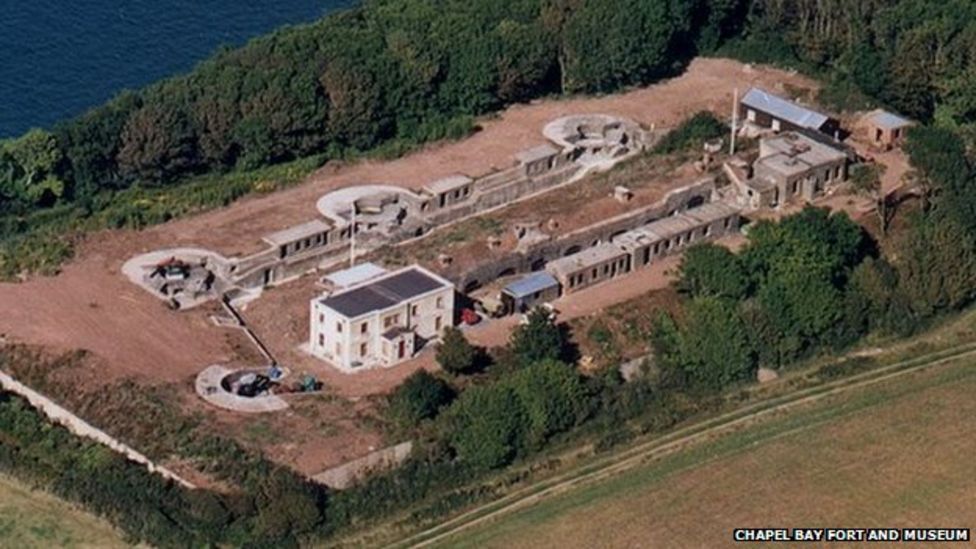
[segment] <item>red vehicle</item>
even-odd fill
[[[461,322],[467,325],[473,325],[478,323],[481,319],[477,312],[472,309],[468,308],[461,309],[461,314],[460,316]]]

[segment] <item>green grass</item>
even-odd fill
[[[76,508],[50,494],[33,490],[0,474],[0,548],[99,548],[130,547],[123,540],[120,534],[106,522]]]
[[[798,469],[817,477],[838,494],[855,494],[876,489],[849,481],[861,472],[832,476],[829,471],[819,471],[819,465],[833,462],[839,453],[848,452],[864,460],[884,451],[898,453],[901,445],[924,443],[924,438],[949,429],[966,431],[968,425],[950,418],[960,410],[945,395],[971,394],[976,387],[976,365],[970,360],[945,365],[925,374],[913,374],[826,399],[806,408],[693,447],[600,482],[579,487],[470,530],[441,543],[443,547],[530,546],[549,545],[561,537],[584,543],[582,535],[613,528],[600,522],[604,515],[594,516],[601,510],[618,508],[621,514],[635,515],[635,508],[654,514],[658,523],[677,523],[688,518],[679,515],[689,508],[698,509],[678,486],[704,484],[716,469],[735,477],[739,462],[761,462],[766,470],[789,469],[778,473],[792,476]],[[901,478],[879,491],[859,516],[850,518],[854,521],[871,521],[877,517],[926,516],[933,521],[941,517],[930,514],[959,490],[960,461],[947,458],[940,465],[940,474]],[[849,439],[830,434],[854,421],[877,426],[877,430],[863,429]],[[911,423],[890,422],[887,418],[901,407],[902,414],[910,408]],[[748,499],[750,494],[724,493],[719,486],[710,492],[717,498]],[[949,453],[972,451],[972,437],[957,437],[967,448],[955,448]],[[803,509],[790,511],[808,517],[817,517],[817,509]],[[755,508],[775,507],[776,502],[750,501]],[[612,540],[625,544],[632,539],[611,531]],[[668,505],[659,505],[663,497],[673,500]],[[674,511],[658,508],[673,505]]]

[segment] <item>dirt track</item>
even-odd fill
[[[613,96],[544,101],[515,106],[481,123],[482,131],[461,142],[436,145],[392,162],[365,162],[338,168],[328,165],[299,186],[267,196],[247,198],[225,208],[140,231],[105,231],[92,235],[78,247],[77,257],[56,277],[34,279],[18,284],[0,283],[0,333],[11,340],[64,350],[85,348],[97,356],[98,369],[79,374],[79,383],[97,387],[127,377],[146,383],[180,382],[191,399],[191,377],[208,364],[234,360],[240,342],[225,330],[210,325],[206,310],[175,313],[124,279],[119,268],[132,255],[164,247],[189,246],[209,248],[227,255],[257,250],[263,234],[315,217],[315,200],[329,190],[365,182],[378,182],[415,188],[430,180],[455,172],[477,175],[510,164],[513,153],[542,142],[541,129],[547,121],[566,114],[602,112],[626,116],[647,125],[670,126],[702,108],[728,113],[734,87],[744,90],[753,83],[780,90],[784,81],[798,87],[814,87],[807,79],[778,70],[748,67],[729,60],[699,59],[681,76],[656,85]],[[377,440],[375,433],[365,438],[349,415],[347,402],[326,403],[334,417],[345,417],[340,431],[321,438],[312,430],[295,440],[288,453],[310,463],[333,464],[344,454],[364,451]],[[362,394],[364,386],[377,382],[368,393],[385,390],[404,375],[402,371],[387,375],[365,375],[355,380],[332,371],[327,379],[339,394]],[[275,320],[294,327],[304,325],[304,317]],[[305,456],[300,449],[308,447],[317,457]],[[315,294],[296,296],[299,303]],[[308,423],[288,426],[301,430]],[[294,464],[295,457],[284,457],[284,461]]]

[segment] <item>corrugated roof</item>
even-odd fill
[[[797,126],[816,130],[820,128],[829,120],[828,116],[801,106],[793,102],[777,96],[759,88],[751,88],[742,99],[742,104],[767,113],[775,117],[789,122]]]
[[[349,318],[354,318],[370,312],[378,311],[392,307],[406,300],[429,292],[436,289],[451,286],[447,282],[432,276],[418,267],[411,266],[392,273],[372,282],[333,294],[321,300],[322,304]]]
[[[558,281],[550,274],[544,271],[540,271],[528,275],[506,286],[502,291],[516,298],[521,298],[529,296],[537,292],[559,286]]]
[[[316,219],[283,230],[272,233],[263,237],[263,240],[269,244],[277,246],[286,244],[322,233],[326,232],[332,227],[320,219]]]
[[[870,114],[869,117],[872,123],[876,126],[885,129],[893,129],[911,126],[912,122],[893,113],[879,109]]]

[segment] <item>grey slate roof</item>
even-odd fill
[[[743,97],[741,104],[769,114],[775,117],[789,122],[797,126],[816,130],[820,129],[829,119],[826,115],[803,107],[791,101],[782,98],[759,88],[751,88]]]
[[[367,313],[389,308],[411,298],[448,286],[445,282],[432,277],[415,267],[408,267],[370,283],[337,293],[323,299],[321,303],[348,318],[355,318]]]
[[[506,286],[502,291],[516,298],[521,298],[529,296],[537,292],[559,286],[558,281],[551,275],[547,272],[541,271],[526,276]]]

